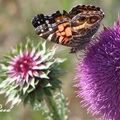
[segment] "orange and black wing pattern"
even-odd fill
[[[55,14],[54,12],[51,16],[46,16],[42,14],[39,14],[34,17],[32,21],[32,23],[35,28],[35,30],[36,34],[37,34],[41,37],[50,41],[55,42],[59,44],[64,44],[68,42],[69,37],[73,36],[72,35],[71,28],[70,18],[68,17],[68,13],[65,11],[63,11],[62,15],[58,10]]]
[[[32,24],[35,28],[35,33],[39,35],[41,37],[49,41],[56,42],[54,43],[61,44],[67,46],[72,47],[72,51],[73,49],[75,50],[70,52],[73,52],[79,50],[85,44],[89,42],[90,42],[91,38],[96,32],[98,29],[100,25],[101,20],[104,18],[104,14],[102,10],[98,7],[93,5],[77,5],[70,10],[70,12],[66,12],[64,9],[62,14],[60,11],[58,11],[48,16],[49,15],[40,14],[36,15],[32,20]]]

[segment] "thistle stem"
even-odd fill
[[[46,97],[46,99],[45,99],[50,112],[51,114],[52,112],[52,116],[50,116],[54,119],[52,120],[66,120],[67,116],[66,115],[66,111],[65,100],[63,99],[65,99],[62,93],[63,92],[59,92],[60,96],[59,94],[59,101],[58,101],[53,97],[55,96],[50,97]],[[59,106],[60,104],[60,108]]]

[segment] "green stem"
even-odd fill
[[[59,97],[59,103],[56,102],[58,102],[53,96],[51,97],[46,97],[46,99],[45,99],[49,109],[50,113],[54,114],[51,116],[53,119],[54,120],[66,120],[66,112],[65,99],[63,94],[60,90],[59,93],[61,95],[57,96]],[[61,108],[58,107],[59,105],[60,107]]]
[[[62,120],[60,114],[59,114],[57,106],[55,101],[53,97],[50,97],[49,100],[49,105],[51,105],[53,116],[54,120]]]
[[[53,97],[46,97],[46,99],[45,99],[50,112],[51,113],[54,115],[50,116],[54,119],[52,120],[64,120],[62,119],[61,118],[61,117],[59,113],[58,112],[57,104],[56,103]]]

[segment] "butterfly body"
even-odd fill
[[[54,42],[58,44],[61,44],[65,46],[72,47],[71,51],[72,53],[76,52],[81,49],[88,43],[89,43],[92,37],[96,32],[99,29],[100,23],[104,16],[104,14],[100,8],[95,6],[89,5],[77,5],[71,9],[69,13],[68,13],[65,11],[64,10],[62,14],[58,11],[49,16],[47,15],[39,14],[37,15],[32,19],[32,23],[35,28],[35,33],[39,35],[41,37],[50,41]]]

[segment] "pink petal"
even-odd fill
[[[33,57],[35,53],[35,49],[33,49],[30,54],[30,57]]]

